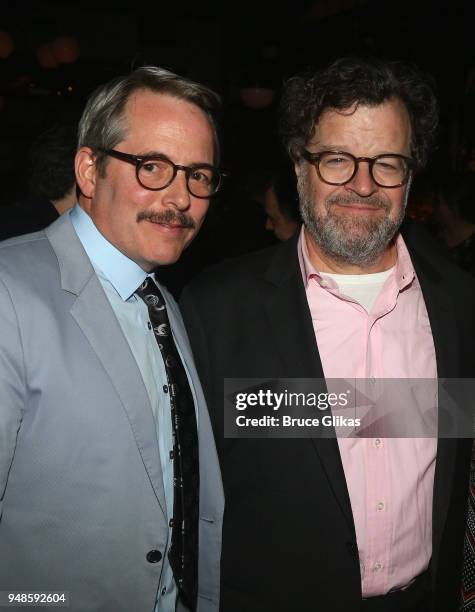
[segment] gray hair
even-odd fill
[[[85,146],[89,147],[97,153],[96,162],[99,172],[103,173],[105,169],[105,157],[98,149],[112,149],[125,138],[127,128],[124,111],[127,101],[134,92],[140,90],[149,90],[156,93],[165,94],[194,104],[204,112],[209,122],[213,132],[214,146],[214,162],[218,165],[220,154],[217,127],[217,119],[221,105],[220,98],[215,92],[205,86],[162,68],[154,66],[145,66],[137,69],[127,75],[116,78],[107,83],[100,86],[92,93],[87,102],[79,123],[78,132],[78,148]]]

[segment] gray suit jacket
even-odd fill
[[[166,508],[155,427],[149,400],[139,369],[102,287],[66,213],[44,231],[3,242],[0,247],[0,590],[57,590],[70,592],[70,610],[80,612],[153,612],[163,562],[149,563],[146,557],[150,550],[164,551],[167,534]],[[201,467],[200,510],[199,612],[218,611],[222,515],[224,504],[221,478],[207,410],[178,307],[171,296],[162,287],[176,341],[183,356],[197,403]]]

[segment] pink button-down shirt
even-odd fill
[[[404,587],[428,567],[432,552],[432,500],[437,439],[433,438],[339,438],[338,442],[354,518],[360,562],[363,597],[385,594],[393,589]],[[393,273],[389,276],[369,313],[351,298],[340,293],[336,282],[331,278],[323,278],[310,262],[303,228],[298,245],[299,258],[320,356],[326,378],[437,378],[435,351],[430,325],[421,289],[402,237],[396,238],[397,262]]]

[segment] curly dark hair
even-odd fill
[[[412,64],[400,62],[390,62],[374,58],[362,58],[348,57],[338,59],[326,68],[308,71],[289,79],[285,84],[280,109],[280,126],[282,138],[291,158],[295,161],[300,160],[302,150],[308,143],[323,112],[329,109],[347,109],[356,104],[376,106],[394,98],[402,100],[409,114],[412,134],[411,153],[419,170],[424,166],[434,141],[438,123],[438,106],[434,91],[433,80]]]

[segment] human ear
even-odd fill
[[[94,154],[91,148],[87,147],[82,147],[76,152],[75,163],[75,168],[76,180],[80,191],[83,196],[89,199],[91,199],[94,195],[96,185],[97,171]]]

